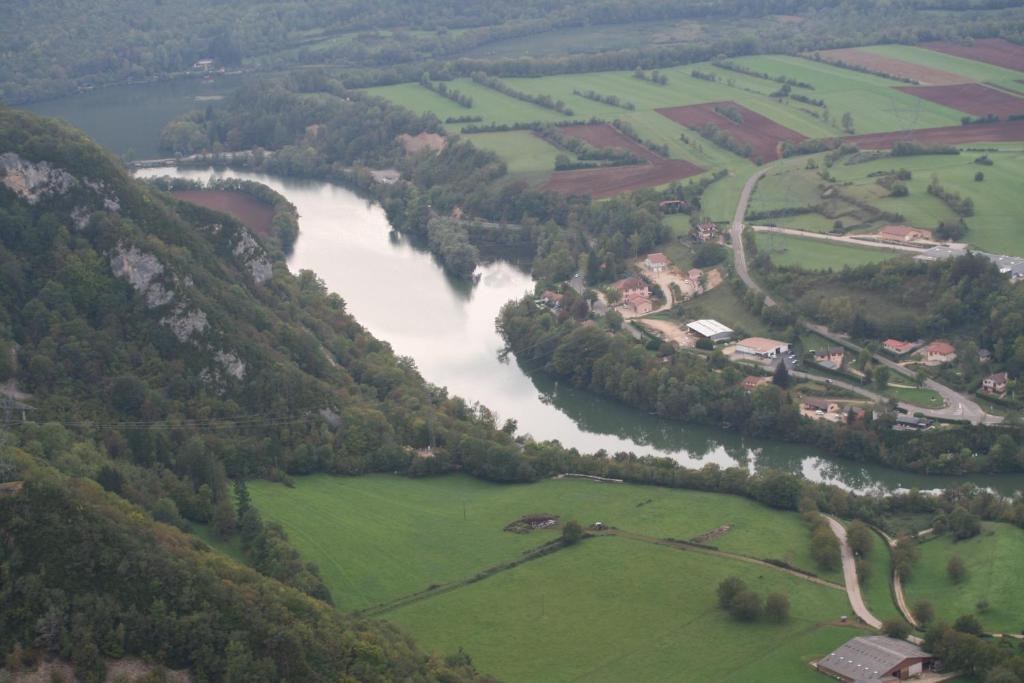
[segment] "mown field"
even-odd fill
[[[773,233],[759,232],[754,235],[760,253],[768,254],[776,265],[785,266],[795,266],[810,270],[840,269],[845,266],[857,266],[884,261],[903,255],[901,252],[880,248],[854,246],[812,238],[807,238]]]
[[[583,481],[548,480],[528,485],[495,485],[460,475],[419,480],[374,475],[355,478],[320,476],[297,478],[295,488],[261,481],[251,482],[250,493],[264,517],[282,524],[303,556],[319,566],[340,610],[366,608],[440,584],[468,578],[483,569],[517,557],[557,536],[556,529],[523,534],[504,532],[503,527],[524,515],[546,513],[589,524],[599,520],[627,531],[662,538],[688,539],[730,523],[734,528],[713,543],[721,549],[758,558],[776,558],[810,571],[817,571],[811,559],[809,533],[796,514],[776,511],[739,497],[630,485],[606,485]],[[841,583],[839,571],[823,575]]]
[[[924,542],[919,546],[920,558],[915,565],[912,579],[905,584],[906,598],[911,605],[915,600],[926,599],[932,603],[938,617],[951,623],[960,615],[972,613],[977,615],[985,628],[991,631],[1019,633],[1024,631],[1024,575],[1020,572],[1024,564],[1024,531],[1007,524],[983,523],[983,532],[980,536],[956,543],[948,535]],[[952,555],[960,555],[967,567],[967,579],[960,584],[954,584],[947,574],[947,565]],[[986,612],[978,614],[976,607],[980,600],[987,600],[990,606]]]
[[[589,538],[581,544],[474,584],[383,615],[408,631],[427,649],[448,653],[464,647],[479,668],[507,681],[599,681],[754,680],[817,681],[821,677],[806,664],[863,631],[832,625],[849,610],[844,591],[817,586],[797,578],[742,563],[619,538]],[[787,624],[740,624],[716,607],[715,585],[725,576],[737,575],[758,593],[779,592],[789,596],[792,614]]]

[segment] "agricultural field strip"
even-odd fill
[[[918,97],[976,116],[994,115],[1000,117],[1024,114],[1024,98],[993,87],[971,83],[970,84],[927,86],[910,86],[896,88],[902,92]]]
[[[911,79],[923,85],[945,85],[965,83],[972,81],[965,76],[898,59],[888,57],[857,48],[841,48],[843,49],[827,50],[819,53],[822,59],[832,63],[841,62],[866,68],[876,72],[888,74],[895,77]]]
[[[891,44],[862,47],[864,51],[958,74],[976,82],[1003,82],[1021,78],[1021,71],[940,52],[921,46],[912,46]]]
[[[976,62],[980,62],[1013,70],[1024,71],[1024,47],[1006,40],[997,38],[977,39],[971,46],[953,43],[935,42],[923,43],[918,47]]]

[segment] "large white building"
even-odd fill
[[[710,319],[703,319],[690,322],[686,326],[695,334],[701,337],[710,339],[716,342],[724,341],[730,338],[734,335],[734,331],[716,320]]]
[[[741,340],[737,345],[735,349],[737,353],[745,354],[765,358],[774,358],[789,351],[790,347],[788,343],[776,340],[758,337],[752,337]]]

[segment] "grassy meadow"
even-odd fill
[[[872,549],[867,558],[870,569],[870,575],[867,581],[861,581],[861,590],[864,601],[868,608],[875,616],[884,621],[891,618],[901,618],[900,613],[895,603],[891,589],[891,579],[893,568],[891,555],[886,543],[881,536],[873,532],[871,536],[873,542]]]
[[[469,586],[403,607],[383,616],[411,633],[425,649],[448,653],[464,647],[479,668],[507,681],[564,681],[777,680],[813,682],[821,677],[806,664],[863,631],[831,625],[850,610],[844,592],[744,563],[613,537],[588,539],[579,545],[520,566]],[[791,616],[785,625],[736,623],[717,607],[715,589],[722,577],[736,575],[760,593],[779,592],[790,596]]]
[[[863,247],[831,242],[819,239],[799,237],[782,234],[759,232],[754,235],[759,252],[768,254],[776,265],[785,266],[795,266],[809,270],[841,269],[845,266],[857,266],[884,261],[903,255],[903,252],[883,248]]]
[[[919,546],[920,558],[915,565],[912,579],[904,585],[909,605],[920,599],[927,599],[933,604],[937,617],[951,623],[961,614],[976,613],[985,628],[991,631],[1020,633],[1024,628],[1024,577],[1020,570],[1024,563],[1024,530],[1006,524],[994,523],[983,523],[983,532],[978,537],[955,543],[948,534],[923,543]],[[947,573],[947,565],[953,554],[960,555],[967,567],[967,579],[960,584],[953,584]],[[978,614],[975,607],[980,600],[987,600],[990,606],[988,611]]]
[[[460,475],[419,480],[382,475],[369,475],[356,478],[317,476],[298,478],[294,488],[255,480],[250,486],[251,496],[265,518],[281,523],[302,555],[319,566],[339,608],[346,611],[372,606],[440,584],[468,578],[483,569],[515,558],[557,536],[557,529],[523,534],[504,532],[503,527],[524,515],[540,513],[560,515],[563,520],[575,518],[585,525],[599,520],[627,531],[662,538],[688,539],[728,523],[735,526],[713,543],[721,549],[758,558],[776,558],[810,571],[818,571],[811,559],[809,533],[796,514],[774,510],[740,497],[631,485],[605,485],[587,481],[549,480],[527,485],[495,485]],[[840,572],[822,574],[841,583]]]

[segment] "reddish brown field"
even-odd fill
[[[920,47],[955,56],[1019,71],[1024,71],[1024,46],[1019,45],[999,38],[976,39],[973,45],[969,46],[945,42],[930,42],[921,44]]]
[[[734,102],[727,101],[658,109],[656,111],[677,123],[689,128],[697,129],[708,123],[713,123],[719,128],[727,132],[737,140],[750,145],[752,149],[752,156],[764,161],[779,159],[779,143],[784,141],[799,142],[807,138],[806,137]],[[737,124],[714,110],[716,106],[730,106],[739,110],[743,118],[743,124]]]
[[[619,193],[660,185],[702,173],[704,169],[687,161],[666,159],[627,137],[609,124],[595,124],[559,128],[564,135],[581,139],[594,147],[620,149],[631,153],[645,162],[637,165],[622,166],[554,172],[542,188],[565,194],[588,194],[595,198],[609,197]]]
[[[172,192],[176,198],[211,209],[226,213],[235,218],[255,233],[265,237],[271,235],[271,227],[274,214],[273,207],[260,201],[245,193],[229,191],[196,190]]]
[[[631,153],[637,158],[653,163],[664,161],[664,159],[644,146],[627,137],[610,124],[596,124],[592,125],[569,126],[558,128],[563,135],[580,139],[596,148],[610,148],[619,149]]]
[[[975,83],[967,84],[919,87],[900,87],[895,89],[975,116],[981,116],[992,114],[1001,117],[1024,113],[1024,98],[1015,96],[1006,92]]]
[[[874,149],[882,149],[890,147],[896,141],[916,142],[921,144],[950,145],[968,143],[991,142],[1020,141],[1024,140],[1024,120],[944,127],[909,131],[858,135],[845,138],[863,148]]]
[[[595,198],[605,198],[620,193],[660,185],[701,173],[704,169],[686,161],[678,160],[662,160],[660,163],[554,172],[542,188],[565,194],[588,194]]]
[[[854,48],[848,48],[823,51],[819,53],[825,61],[840,61],[853,65],[862,67],[901,78],[908,78],[925,85],[947,85],[972,82],[972,79],[956,74],[880,55]]]

